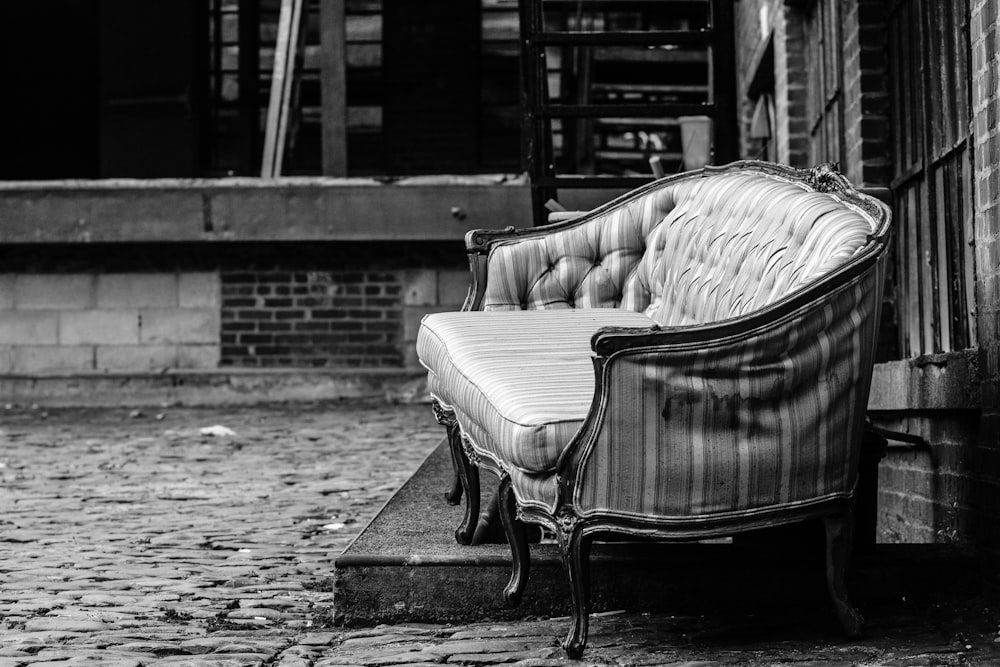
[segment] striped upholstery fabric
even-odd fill
[[[754,172],[736,172],[674,182],[578,225],[536,238],[500,245],[491,252],[483,310],[616,307],[645,313],[664,326],[699,324],[740,316],[776,301],[841,265],[862,247],[873,230],[871,222],[830,195],[811,191],[803,185]]]
[[[453,408],[464,431],[482,455],[492,458],[505,469],[516,468],[531,472],[552,471],[560,453],[579,428],[590,407],[594,389],[590,339],[599,328],[607,326],[649,326],[653,324],[645,315],[613,309],[582,310],[441,313],[425,316],[418,334],[417,349],[420,360],[429,370],[429,391],[440,403]]]
[[[477,452],[508,473],[519,503],[554,513],[559,502],[570,502],[578,516],[662,521],[723,518],[809,504],[853,494],[884,275],[884,259],[872,263],[865,273],[799,308],[750,331],[696,343],[669,343],[693,325],[706,325],[751,314],[811,285],[848,263],[889,227],[829,194],[820,193],[795,180],[750,169],[680,178],[602,207],[576,223],[498,241],[490,247],[480,312],[444,313],[425,317],[416,343],[421,361],[428,369],[431,395],[455,412],[459,424]],[[594,399],[591,335],[603,326],[648,327],[662,325],[655,348],[625,350],[603,359],[599,414],[573,462],[576,477],[572,498],[558,498],[555,468],[561,454],[580,432]]]
[[[638,516],[687,517],[789,505],[852,494],[857,477],[855,447],[860,446],[875,339],[880,292],[875,269],[814,303],[806,310],[769,325],[738,341],[719,341],[703,347],[688,346],[624,355],[615,361],[608,381],[609,395],[603,426],[583,464],[575,499],[582,514],[611,512]]]
[[[581,516],[597,515],[683,521],[798,505],[852,494],[857,478],[856,460],[866,405],[875,338],[880,282],[877,268],[801,312],[761,328],[739,341],[720,341],[707,346],[680,345],[675,349],[625,354],[614,360],[607,382],[608,398],[601,427],[583,458],[573,501]],[[554,512],[557,495],[555,476],[517,472],[511,475],[518,501]]]

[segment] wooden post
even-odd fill
[[[303,0],[282,0],[280,11],[270,95],[265,132],[264,150],[260,175],[265,178],[277,177],[281,174],[290,105],[295,63],[295,54],[298,43],[298,34],[301,23]]]
[[[733,3],[728,0],[712,0],[711,5],[712,39],[710,71],[711,79],[712,100],[714,104],[714,164],[725,164],[738,158],[738,139],[735,60],[735,36]]]
[[[321,78],[322,170],[325,176],[347,176],[347,119],[346,96],[346,35],[345,0],[320,0]]]

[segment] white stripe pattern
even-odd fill
[[[832,196],[777,177],[746,170],[678,180],[627,201],[592,220],[541,236],[500,242],[490,251],[482,311],[427,315],[418,334],[417,353],[428,371],[431,394],[453,412],[476,450],[508,472],[518,501],[554,511],[557,497],[554,469],[561,453],[578,433],[594,401],[591,337],[600,327],[679,327],[717,322],[748,315],[818,281],[857,256],[878,230],[870,218]],[[741,340],[617,355],[608,361],[600,426],[584,454],[572,501],[581,515],[644,517],[719,516],[744,509],[764,510],[853,494],[883,276],[882,260],[861,275],[778,322],[768,323]]]
[[[599,328],[610,326],[648,327],[654,324],[646,315],[614,309],[584,309],[536,311],[440,313],[426,316],[418,333],[417,352],[428,371],[431,394],[445,405],[454,408],[462,426],[479,448],[513,467],[532,472],[551,471],[560,452],[578,430],[590,406],[594,388],[590,339]]]

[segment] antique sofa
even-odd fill
[[[852,509],[881,302],[890,213],[885,204],[857,192],[830,165],[804,171],[763,162],[746,161],[665,177],[571,220],[535,228],[469,232],[466,238],[473,279],[463,311],[427,315],[418,334],[417,351],[427,370],[437,420],[446,426],[460,486],[448,493],[453,502],[465,493],[466,515],[455,536],[468,545],[480,513],[479,469],[500,476],[499,515],[512,550],[513,572],[503,597],[513,605],[521,599],[530,569],[525,524],[540,524],[557,538],[570,585],[573,623],[563,647],[574,658],[583,652],[589,627],[588,554],[593,539],[697,540],[817,518],[826,521],[828,590],[845,632],[859,634],[863,621],[848,599],[844,580],[852,540]]]

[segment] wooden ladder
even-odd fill
[[[606,188],[629,189],[651,181],[652,175],[643,174],[557,173],[557,159],[574,150],[568,143],[585,146],[592,143],[594,122],[602,119],[663,121],[688,116],[707,116],[713,119],[712,158],[718,164],[736,159],[737,145],[733,16],[733,0],[553,0],[519,0],[521,84],[520,91],[522,138],[522,163],[529,174],[534,225],[547,223],[549,208],[560,209],[555,202],[559,188],[578,189]],[[618,47],[644,47],[648,49],[680,50],[701,49],[706,53],[708,76],[704,83],[707,99],[699,101],[617,99],[593,103],[590,89],[593,85],[585,71],[574,92],[563,90],[555,100],[550,96],[548,54],[560,47],[567,53],[575,46],[577,52]],[[665,5],[705,5],[706,25],[689,29],[654,29],[586,30],[569,20],[558,21],[565,29],[547,29],[546,18],[574,11],[579,18],[583,11],[620,11],[624,9],[640,12]],[[553,139],[553,121],[558,119],[563,131],[562,155],[557,156]],[[583,137],[575,139],[567,128],[583,127]]]

